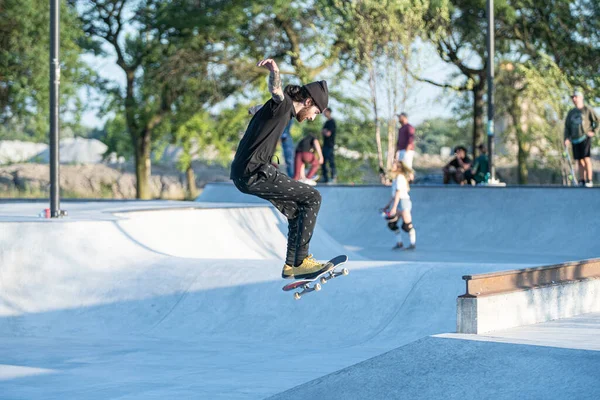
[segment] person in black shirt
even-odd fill
[[[323,164],[323,155],[319,141],[313,135],[307,135],[297,144],[295,155],[295,168],[294,179],[312,186],[316,185],[316,180],[315,176],[318,170],[319,166]],[[311,168],[307,175],[305,173],[305,163],[310,163]]]
[[[465,146],[457,146],[455,149],[455,157],[443,168],[444,176],[443,180],[444,184],[449,184],[451,179],[457,183],[463,185],[468,182],[469,182],[472,177],[470,170],[472,161],[467,155]]]
[[[293,141],[290,131],[293,123],[293,119],[290,119],[280,138],[281,140],[281,145],[283,153],[286,166],[287,173],[289,177],[294,176],[294,166],[295,152],[294,148]],[[262,108],[263,104],[252,106],[248,109],[248,115],[253,115],[257,112]]]
[[[323,177],[322,182],[325,183],[331,182],[335,183],[337,178],[336,173],[334,154],[335,139],[336,133],[336,122],[331,116],[331,109],[329,108],[323,113],[328,120],[325,123],[322,130],[323,140],[323,151],[324,161],[322,167],[322,171]],[[328,165],[331,173],[329,176]]]
[[[328,107],[328,89],[326,81],[313,82],[302,86],[288,85],[283,91],[278,67],[274,59],[265,59],[256,64],[269,70],[269,90],[272,96],[252,118],[238,146],[231,168],[230,176],[234,184],[241,192],[257,196],[271,202],[287,218],[289,222],[286,261],[282,271],[282,277],[299,279],[313,277],[326,268],[325,264],[317,262],[308,251],[321,201],[321,195],[317,190],[310,186],[287,177],[271,164],[279,138],[290,120],[295,117],[298,122],[314,119]]]

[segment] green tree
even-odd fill
[[[465,133],[470,127],[453,118],[433,118],[424,121],[416,127],[418,134],[416,140],[416,146],[421,153],[432,154],[440,154],[441,147],[448,147],[452,148],[463,143],[466,136]]]
[[[38,141],[46,140],[49,116],[49,2],[45,0],[0,0],[0,122],[6,130],[4,137],[19,138]],[[88,82],[89,71],[80,59],[81,48],[77,45],[83,35],[75,11],[63,2],[60,9],[61,37],[60,55],[61,67],[61,82],[60,93],[61,112],[71,111],[76,118],[84,107],[76,100],[78,88]],[[62,126],[69,125],[63,121]]]
[[[598,60],[600,56],[600,2],[593,0],[552,0],[532,2],[525,0],[513,1],[515,20],[504,29],[519,46],[519,52],[535,59],[548,56],[565,75],[571,85],[582,87],[586,90],[590,99],[600,99],[600,70],[598,66]]]
[[[550,0],[546,1],[514,0],[496,0],[494,4],[495,22],[495,41],[496,59],[510,59],[521,63],[531,60],[534,69],[543,64],[541,58],[549,56],[565,75],[571,85],[583,86],[594,97],[600,97],[600,77],[597,60],[600,55],[600,4],[594,0]],[[429,40],[435,45],[442,60],[456,67],[458,71],[445,82],[426,79],[422,80],[444,88],[470,93],[473,124],[472,147],[476,147],[484,135],[486,55],[486,0],[448,0],[449,19],[439,17],[440,4],[434,2],[425,18]]]
[[[398,70],[406,72],[412,45],[423,25],[423,14],[427,9],[426,2],[409,0],[395,1],[366,0],[351,2],[336,0],[329,0],[325,9],[328,13],[328,17],[335,29],[335,33],[340,51],[341,65],[345,68],[352,71],[357,79],[366,78],[369,88],[375,138],[379,167],[383,169],[384,163],[380,117],[382,99],[380,92],[382,84],[386,84],[389,89],[387,94],[389,106],[393,113],[397,106],[399,97],[398,90]],[[389,166],[395,152],[393,142],[395,121],[387,121],[388,136],[387,162]],[[408,82],[408,76],[405,76],[404,83]]]
[[[337,130],[339,133],[336,139],[338,149],[336,153],[336,166],[339,182],[358,184],[363,183],[364,177],[367,173],[378,169],[377,149],[376,144],[373,140],[373,133],[375,130],[374,122],[370,119],[360,118],[351,116],[343,120],[339,120]]]
[[[134,151],[132,144],[127,135],[127,124],[123,113],[119,113],[109,120],[107,120],[101,132],[97,138],[107,145],[107,149],[104,155],[106,159],[111,153],[115,153],[119,156],[121,156],[128,160],[129,160],[133,157]]]
[[[487,66],[486,57],[486,0],[449,0],[447,4],[436,2],[432,2],[429,10],[425,15],[427,37],[435,46],[441,60],[455,67],[455,71],[446,82],[440,82],[436,80],[419,78],[419,80],[430,83],[436,86],[460,92],[469,92],[471,96],[470,102],[472,109],[472,132],[471,145],[475,154],[477,145],[483,140],[484,130],[486,75]],[[495,18],[499,21],[507,19],[506,2],[502,0],[494,3]],[[496,32],[496,51],[501,53],[508,49],[508,44],[501,32]],[[439,12],[447,7],[447,12]]]
[[[235,44],[236,29],[231,29],[239,20],[235,2],[178,0],[167,1],[151,0],[94,0],[80,1],[73,0],[78,5],[85,32],[93,39],[87,44],[90,51],[101,52],[104,47],[108,47],[125,75],[125,89],[114,85],[108,91],[118,111],[123,113],[134,153],[137,183],[137,198],[150,198],[149,178],[151,173],[151,158],[152,142],[169,129],[176,130],[174,122],[186,120],[191,115],[188,110],[193,103],[197,111],[222,98],[221,90],[225,87],[238,89],[241,85],[229,67],[243,67],[242,56]],[[174,114],[185,114],[173,119]]]
[[[225,166],[230,162],[235,146],[245,131],[249,118],[247,110],[248,106],[244,104],[221,110],[218,115],[211,115],[205,111],[194,113],[187,121],[178,124],[177,128],[174,132],[174,144],[182,147],[182,155],[178,161],[178,168],[186,173],[188,188],[188,198],[194,199],[197,194],[197,188],[195,182],[195,176],[192,164],[194,160],[201,158],[208,163],[216,163]]]
[[[302,4],[294,4],[284,0],[247,0],[242,2],[245,18],[239,26],[239,31],[244,39],[244,48],[254,57],[259,59],[267,56],[278,60],[282,69],[282,73],[296,76],[299,83],[307,83],[312,81],[321,73],[336,63],[339,49],[335,37],[331,35],[331,28],[328,20],[322,13],[323,0],[319,0],[307,2]]]
[[[570,107],[564,95],[568,90],[569,84],[567,78],[557,65],[548,57],[541,56],[535,60],[530,60],[523,63],[502,62],[498,79],[497,99],[499,115],[504,115],[509,121],[508,130],[505,134],[505,139],[515,140],[517,147],[518,175],[518,183],[523,184],[528,184],[529,159],[531,152],[535,149],[539,159],[550,161],[552,168],[560,167],[563,148],[562,144],[564,123],[562,119]]]

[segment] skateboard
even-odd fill
[[[299,300],[304,294],[321,290],[321,284],[325,284],[329,280],[342,275],[349,275],[349,271],[346,267],[336,272],[336,268],[347,262],[348,258],[346,255],[340,255],[330,260],[326,263],[328,267],[313,278],[308,279],[306,278],[297,280],[284,286],[282,290],[287,292],[301,288],[302,290],[294,293],[294,299]],[[316,281],[320,281],[311,286],[311,283]]]
[[[570,174],[567,178],[572,181],[573,186],[578,186],[578,182],[576,178],[575,172],[572,164],[571,159],[568,148],[566,145],[563,154],[567,161],[570,169]]]

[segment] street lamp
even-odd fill
[[[494,0],[487,0],[487,76],[488,96],[487,100],[488,104],[488,122],[487,126],[488,146],[489,157],[490,179],[489,178],[490,183],[496,183],[495,173],[495,169],[493,161],[494,151],[494,51]]]
[[[66,216],[65,212],[60,210],[60,196],[59,191],[60,187],[59,174],[59,95],[60,75],[59,52],[60,39],[59,35],[60,31],[60,0],[50,0],[50,136],[49,140],[50,146],[50,218],[56,218]]]

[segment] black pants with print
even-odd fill
[[[279,211],[285,215],[289,222],[286,264],[293,266],[299,266],[308,254],[309,244],[313,234],[317,216],[321,203],[321,195],[317,190],[310,186],[294,180],[281,173],[273,166],[269,164],[264,164],[255,171],[253,175],[246,177],[233,179],[234,184],[241,192],[257,196],[271,202]]]

